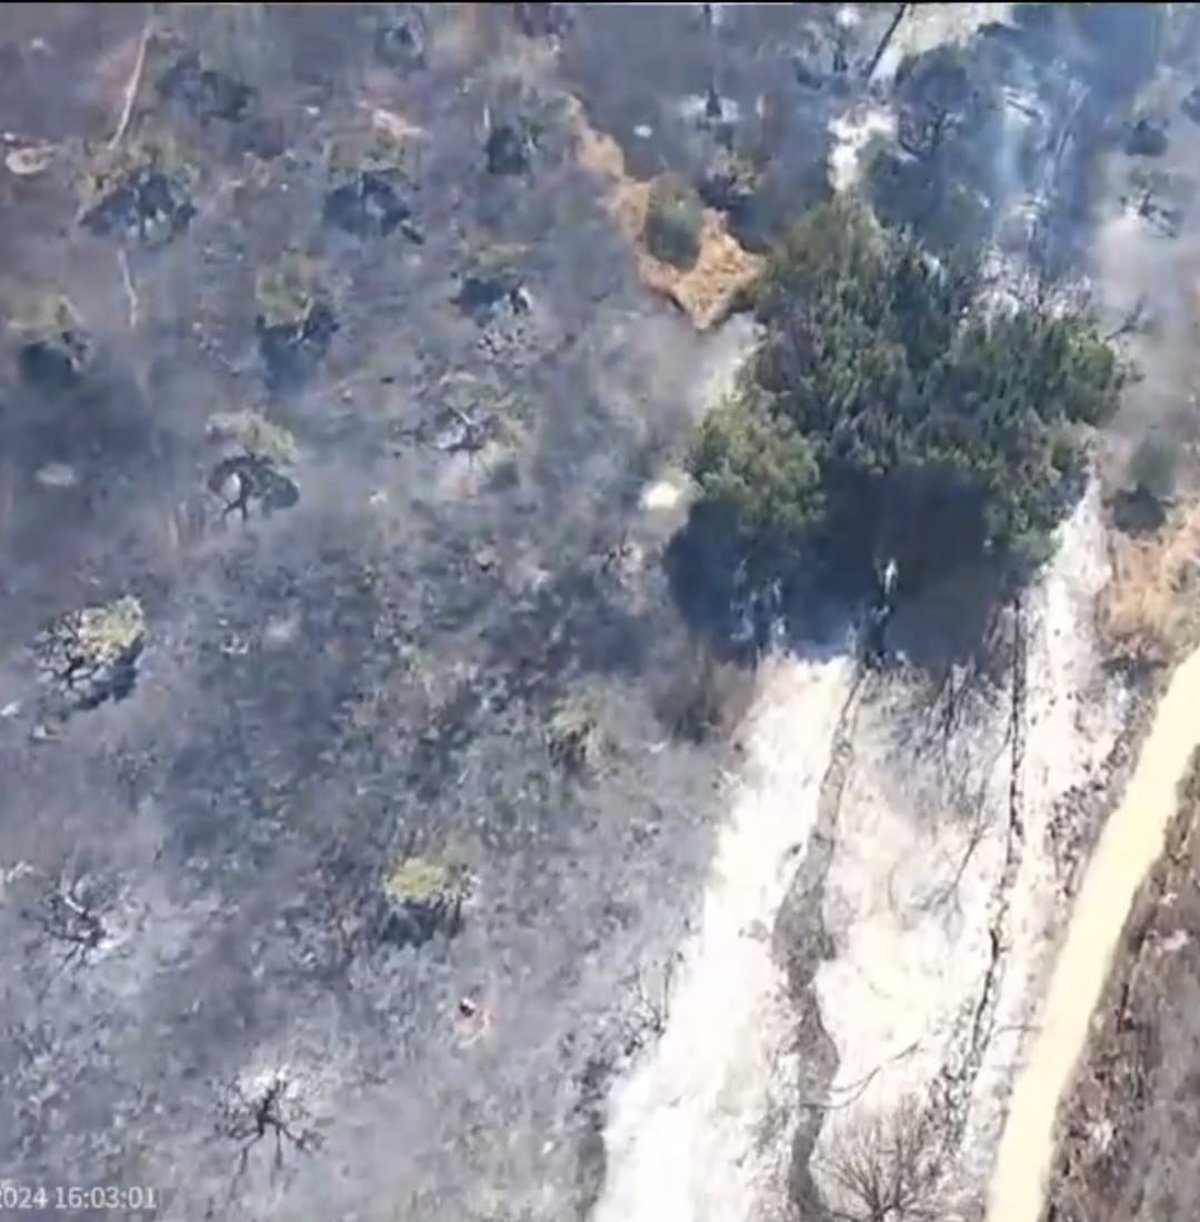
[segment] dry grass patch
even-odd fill
[[[728,230],[723,216],[711,208],[701,208],[696,258],[688,267],[679,267],[654,257],[645,246],[644,237],[654,184],[638,181],[627,173],[624,155],[616,139],[593,130],[577,102],[572,109],[577,161],[601,181],[608,211],[636,250],[639,274],[648,288],[669,298],[684,311],[697,329],[703,331],[718,325],[745,305],[763,265],[763,259],[744,250]]]
[[[1134,536],[1114,532],[1110,542],[1111,577],[1100,598],[1097,610],[1099,634],[1117,659],[1159,665],[1170,661],[1195,635],[1200,623],[1194,594],[1200,578],[1200,503],[1178,506],[1157,531]]]

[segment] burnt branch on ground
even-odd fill
[[[1105,335],[1105,340],[1110,342],[1126,336],[1144,333],[1149,324],[1148,301],[1144,294],[1139,296],[1133,305],[1126,313],[1119,323]]]
[[[623,1050],[625,1057],[633,1057],[647,1045],[662,1037],[665,1032],[669,1014],[670,995],[675,963],[675,958],[670,958],[660,972],[660,980],[652,992],[647,986],[644,972],[640,968],[635,972],[632,984],[634,1003],[627,1021]]]
[[[102,904],[91,881],[85,876],[74,877],[69,870],[65,872],[46,890],[30,913],[31,918],[52,941],[65,949],[63,968],[85,960],[102,945],[108,932],[102,913]]]

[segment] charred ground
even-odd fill
[[[548,1176],[559,1208],[585,1208],[604,1170],[592,1134],[600,1084],[645,1034],[639,1006],[680,936],[706,849],[723,746],[694,744],[677,733],[692,651],[654,561],[663,540],[642,522],[637,494],[688,422],[701,346],[684,322],[639,289],[628,250],[570,157],[562,94],[506,11],[393,9],[158,11],[142,54],[144,13],[66,8],[22,15],[3,121],[21,147],[50,146],[39,172],[6,174],[3,266],[12,360],[3,388],[3,797],[6,1077],[0,1163],[7,1178],[174,1185],[177,1215],[311,1216],[314,1208],[411,1217],[521,1217]],[[140,608],[131,688],[65,711],[50,698],[85,662],[38,667],[44,632],[94,624],[123,597]],[[516,175],[489,171],[484,117],[529,123],[528,163]],[[480,311],[461,308],[463,283],[487,284],[508,277]],[[277,448],[264,458],[262,426],[227,425],[240,412],[268,422]],[[644,564],[605,564],[629,536]],[[122,125],[123,97],[142,60],[137,95]],[[587,739],[563,753],[555,726]]]

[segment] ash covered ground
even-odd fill
[[[169,1216],[514,1221],[588,1216],[605,1183],[604,1105],[613,1081],[661,1032],[675,951],[694,920],[737,745],[720,731],[750,679],[710,654],[694,627],[725,611],[724,569],[667,564],[680,514],[643,509],[644,488],[677,460],[710,385],[745,342],[735,328],[705,335],[640,280],[637,255],[578,151],[580,118],[617,141],[630,177],[685,173],[745,249],[760,252],[802,208],[828,193],[829,123],[857,102],[894,6],[864,6],[855,25],[830,6],[349,6],[202,8],[45,5],[14,8],[1,49],[0,298],[7,333],[0,410],[0,945],[3,949],[0,1180],[157,1185],[170,1196]],[[1029,22],[1011,72],[1045,109],[1061,108],[1059,82],[1108,80],[1115,43],[1132,64],[1146,31],[1073,42],[1073,76],[1031,52],[1059,35]],[[969,159],[963,124],[939,158],[995,204],[1015,171],[989,158]],[[1065,177],[1054,185],[1074,222],[1088,201]],[[1008,63],[1000,34],[979,45],[980,63]],[[1103,105],[1085,115],[1088,138],[1105,139]]]
[[[0,105],[7,134],[1,267],[8,343],[0,412],[0,623],[5,1105],[0,1110],[0,1177],[20,1182],[156,1184],[176,1217],[559,1218],[588,1210],[605,1171],[598,1116],[610,1076],[655,1032],[669,961],[698,895],[730,749],[693,716],[701,658],[671,598],[660,558],[674,521],[646,520],[640,493],[685,437],[710,366],[728,362],[728,339],[701,340],[676,309],[645,291],[591,174],[574,164],[568,81],[553,61],[557,6],[166,9],[123,7],[19,8],[7,28]],[[699,10],[649,17],[656,38],[706,40]],[[697,51],[695,91],[709,72]]]

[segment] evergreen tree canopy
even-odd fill
[[[884,556],[895,556],[910,582],[988,554],[1025,562],[1045,556],[1052,531],[1080,489],[1084,455],[1079,426],[1102,424],[1116,408],[1122,375],[1114,353],[1085,319],[1053,313],[1039,302],[983,307],[971,269],[933,260],[909,235],[881,228],[860,204],[838,199],[809,213],[772,257],[760,287],[756,312],[764,333],[735,394],[704,421],[690,456],[690,469],[707,500],[731,509],[748,541],[778,546],[804,537],[836,560],[843,573],[864,575]]]

